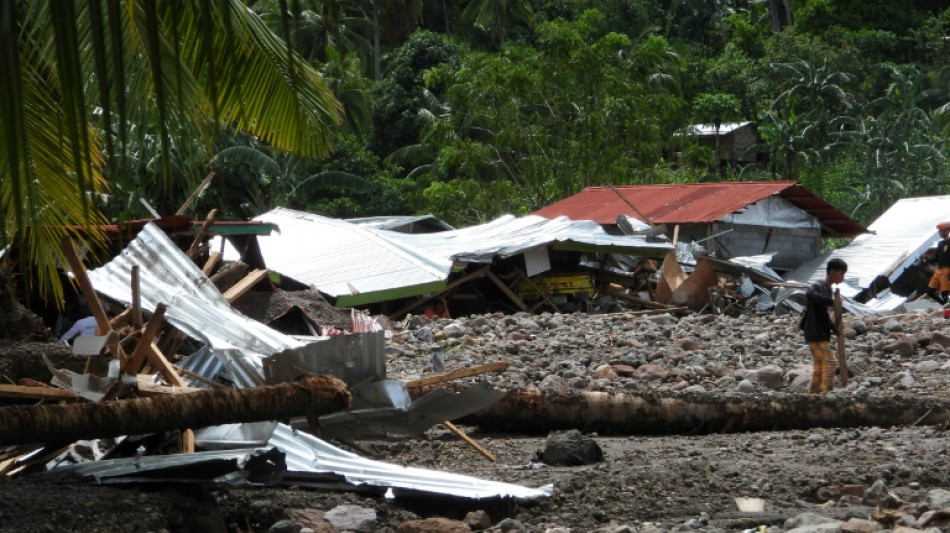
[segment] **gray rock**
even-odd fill
[[[577,430],[570,430],[566,431],[553,432],[548,436],[542,456],[544,462],[550,465],[576,466],[596,463],[604,460],[604,455],[602,449],[592,438],[584,436]]]
[[[809,512],[805,512],[788,519],[784,522],[783,529],[790,530],[806,526],[813,526],[821,524],[838,524],[837,520],[833,518],[818,514]]]
[[[928,507],[935,510],[945,509],[950,508],[950,491],[942,489],[935,489],[928,492],[926,496]]]
[[[272,525],[268,530],[268,533],[299,533],[302,527],[289,520],[280,520]]]
[[[505,518],[498,523],[495,527],[498,530],[503,533],[528,533],[529,529],[521,522],[515,519],[509,518]]]
[[[339,530],[347,530],[354,531],[358,533],[372,533],[376,531],[377,518],[375,510],[355,505],[341,505],[326,512],[324,519]]]
[[[766,386],[771,389],[776,390],[781,389],[784,385],[784,374],[782,369],[778,366],[773,364],[774,365],[767,365],[756,370],[747,377],[747,379],[753,380]]]
[[[736,387],[736,391],[742,393],[753,393],[756,391],[755,386],[751,381],[747,379],[742,379]]]

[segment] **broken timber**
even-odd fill
[[[350,406],[351,397],[343,381],[331,376],[316,376],[302,381],[245,389],[216,389],[184,394],[166,395],[97,403],[0,407],[0,445],[55,442],[69,442],[77,440],[154,433],[174,429],[203,427],[228,423],[240,423],[273,420],[286,420],[295,416],[306,415],[312,427],[318,416],[346,409]]]
[[[496,404],[462,418],[457,422],[489,428],[516,428],[520,431],[547,432],[552,430],[577,429],[612,434],[703,434],[719,432],[767,431],[824,427],[842,427],[950,424],[950,399],[895,394],[887,397],[858,397],[833,395],[779,394],[770,395],[732,394],[690,394],[678,395],[609,393],[566,390],[560,391],[544,391],[532,387],[508,391]]]

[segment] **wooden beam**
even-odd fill
[[[0,384],[0,397],[5,398],[22,399],[47,400],[78,401],[82,399],[80,396],[70,391],[49,387],[43,387],[11,385]]]
[[[222,257],[222,253],[219,251],[212,252],[202,268],[202,272],[207,276],[211,277],[210,276],[214,269],[220,261]]]
[[[551,306],[556,313],[560,313],[561,311],[557,305],[550,299],[546,284],[540,287],[536,284],[522,271],[519,275],[519,279],[524,281],[536,291],[541,297],[542,303],[546,303]],[[532,313],[537,307],[536,305],[532,310]]]
[[[485,275],[520,309],[526,312],[530,312],[530,308],[500,279],[494,273],[489,270]]]
[[[136,388],[138,395],[143,397],[150,396],[173,394],[181,394],[197,392],[205,389],[191,387],[167,386],[154,384],[146,382],[138,381],[136,384]]]
[[[257,269],[251,272],[240,281],[223,293],[225,300],[231,303],[247,292],[255,285],[264,279],[268,277],[268,270],[264,269]]]
[[[446,293],[467,282],[484,276],[490,271],[490,267],[485,266],[464,276],[450,283],[439,293],[429,295],[420,297],[407,304],[395,312],[387,316],[392,319],[398,319],[419,305]]]
[[[446,428],[464,441],[486,458],[493,462],[497,459],[487,450],[481,446],[459,428],[449,421],[443,421],[442,423]]]
[[[139,373],[147,358],[151,344],[161,329],[164,323],[163,317],[166,311],[166,307],[164,303],[159,303],[147,324],[141,336],[138,340],[136,347],[132,355],[122,369],[122,372],[129,375],[134,375]]]
[[[97,333],[103,335],[110,331],[109,319],[95,291],[83,265],[75,250],[72,241],[68,238],[64,238],[61,242],[62,251],[70,267],[72,272],[82,291],[87,301],[89,308],[96,320],[97,324]]]
[[[155,343],[151,343],[147,352],[148,360],[152,367],[158,370],[168,381],[171,385],[179,387],[187,387],[187,384],[175,370],[173,366],[167,359]]]
[[[425,386],[454,380],[466,377],[483,374],[489,372],[502,371],[508,368],[509,363],[502,361],[479,366],[414,380],[405,383],[407,388],[419,388]]]

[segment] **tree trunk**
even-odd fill
[[[554,430],[575,429],[612,434],[694,434],[799,429],[829,427],[885,426],[915,424],[931,425],[950,422],[950,400],[906,395],[878,397],[790,394],[761,395],[753,394],[695,394],[678,396],[572,391],[542,391],[536,388],[510,390],[500,401],[457,422],[491,428],[514,428],[520,431],[545,432]]]
[[[22,406],[0,408],[0,445],[36,443],[65,443],[77,440],[153,433],[173,429],[200,428],[212,425],[286,419],[306,414],[312,425],[319,416],[349,408],[351,397],[344,383],[333,376],[316,376],[298,382],[246,389],[218,389],[182,394],[147,397],[98,403]]]

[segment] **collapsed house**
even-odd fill
[[[708,255],[722,259],[773,254],[769,266],[778,271],[789,271],[818,256],[823,237],[853,238],[867,231],[862,225],[804,187],[793,181],[768,181],[591,187],[533,213],[548,218],[564,216],[574,220],[589,219],[603,225],[609,232],[618,232],[618,216],[631,217],[654,226],[662,226],[665,234],[674,241],[700,243]]]
[[[583,266],[582,254],[597,253],[660,258],[673,248],[671,243],[641,235],[610,235],[594,222],[569,220],[565,217],[550,220],[535,216],[516,217],[507,215],[485,224],[454,230],[413,234],[381,228],[382,223],[352,222],[281,208],[258,216],[253,220],[280,228],[277,234],[259,239],[259,246],[268,268],[325,294],[338,307],[365,307],[397,319],[436,300],[456,314],[486,311],[486,303],[516,311],[552,310],[556,312],[578,310],[574,296],[587,298],[595,292],[594,271]],[[229,243],[223,245],[225,259],[237,259],[241,252]]]
[[[411,385],[385,378],[385,334],[371,318],[352,310],[352,333],[330,337],[286,335],[236,312],[230,304],[266,276],[256,270],[227,288],[220,288],[208,277],[218,254],[208,253],[203,267],[154,223],[148,223],[118,256],[100,267],[87,272],[68,240],[63,247],[71,270],[88,301],[100,335],[78,337],[72,351],[88,359],[83,373],[51,367],[54,386],[7,386],[4,392],[25,398],[61,400],[73,404],[6,408],[0,414],[5,431],[0,436],[0,445],[19,444],[11,457],[0,457],[0,474],[15,474],[34,467],[47,468],[49,477],[95,483],[202,480],[228,483],[275,484],[374,491],[388,496],[440,494],[473,499],[534,499],[550,495],[552,487],[532,488],[368,460],[342,450],[303,430],[319,426],[324,438],[394,433],[415,434],[487,406],[500,398],[484,381],[458,393],[437,389],[409,394]],[[186,453],[161,454],[168,447],[169,433],[177,434],[174,447]],[[300,381],[300,376],[314,376],[325,381]],[[212,417],[229,423],[210,425]],[[104,400],[130,399],[103,405]]]

